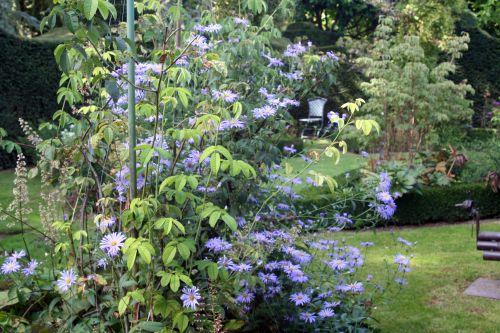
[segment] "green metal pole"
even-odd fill
[[[129,160],[130,182],[130,199],[132,200],[136,197],[137,185],[136,158],[136,152],[135,148],[136,146],[135,101],[135,64],[133,56],[135,52],[135,25],[134,0],[127,0],[127,37],[130,43],[129,46],[130,55],[127,72],[128,78],[128,119],[129,141]]]

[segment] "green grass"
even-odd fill
[[[366,274],[384,275],[387,260],[392,265],[393,257],[399,249],[395,247],[395,239],[399,236],[417,243],[412,250],[412,271],[408,277],[409,284],[396,294],[391,294],[381,303],[377,303],[373,315],[375,319],[374,324],[381,332],[400,333],[410,332],[414,333],[475,332],[487,333],[500,332],[500,301],[463,295],[463,291],[475,280],[480,277],[500,279],[500,262],[482,261],[482,252],[475,250],[475,239],[471,233],[471,224],[436,226],[405,229],[394,232],[387,231],[349,232],[334,235],[335,239],[344,238],[351,244],[358,244],[362,241],[371,241],[375,243],[375,247],[368,249],[366,260]],[[500,231],[500,221],[485,224],[483,230]]]
[[[342,154],[338,164],[335,164],[333,159],[323,155],[318,161],[313,163],[304,174],[300,175],[304,180],[307,176],[308,170],[313,170],[329,176],[335,177],[360,168],[366,165],[366,159],[365,159],[359,155],[350,153]],[[304,143],[304,154],[307,155],[314,151],[319,153],[331,143],[327,140],[318,140],[320,139],[312,141],[307,139]],[[298,156],[296,157],[292,157],[284,160],[282,164],[289,163],[293,168],[294,172],[298,172],[308,165],[308,163]]]
[[[19,223],[14,221],[14,227],[8,227],[7,224],[12,221],[9,218],[8,220],[0,221],[0,250],[5,251],[18,250],[25,247],[24,246],[21,234],[19,234],[21,227]],[[39,179],[33,179],[28,181],[28,185],[30,202],[28,204],[32,211],[27,218],[27,222],[34,227],[40,228],[41,226],[40,219],[38,213],[38,201],[40,190],[40,184]],[[11,170],[0,171],[0,195],[0,207],[5,208],[9,205],[13,198],[12,189],[15,176],[14,172]],[[26,227],[25,229],[26,237],[26,241],[30,250],[35,254],[35,257],[39,257],[44,248],[44,243],[38,234]]]

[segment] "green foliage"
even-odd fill
[[[497,37],[499,36],[500,20],[500,8],[495,0],[468,0],[469,7],[477,14],[478,20],[482,28],[489,32]]]
[[[289,2],[283,1],[268,15],[268,4],[261,0],[249,0],[242,3],[245,16],[253,15],[255,26],[235,12],[216,21],[217,14],[200,4],[195,23],[187,12],[162,1],[135,2],[137,13],[136,82],[127,82],[129,53],[123,30],[109,24],[116,14],[114,6],[107,0],[87,0],[75,2],[58,2],[41,22],[41,31],[62,20],[73,36],[55,48],[54,57],[62,73],[57,94],[61,109],[54,113],[53,122],[42,124],[44,134],[29,133],[30,143],[36,146],[39,160],[35,169],[43,180],[41,214],[45,209],[43,235],[51,248],[51,255],[34,276],[22,281],[29,289],[19,307],[28,307],[32,301],[40,305],[26,312],[27,326],[33,323],[49,324],[62,331],[108,330],[157,331],[169,327],[174,332],[220,330],[221,324],[230,329],[256,330],[273,316],[257,302],[248,301],[241,295],[251,292],[257,300],[263,296],[262,265],[270,261],[288,258],[283,246],[300,247],[299,256],[314,252],[297,238],[301,225],[292,200],[296,196],[288,184],[309,170],[310,162],[298,171],[287,165],[284,176],[274,173],[284,153],[276,146],[293,121],[286,110],[297,103],[293,98],[306,96],[333,83],[337,60],[335,56],[318,53],[309,45],[291,45],[286,54],[274,49],[272,41],[282,36],[273,23],[273,15]],[[331,116],[330,120],[338,125],[327,146],[315,153],[336,165],[349,148],[339,135],[349,126],[366,136],[381,129],[375,120],[357,118],[363,99],[343,104],[347,117]],[[346,314],[321,325],[326,329],[346,330],[363,325],[367,318],[364,296],[356,296],[339,311]],[[289,294],[303,287],[305,272],[294,272],[298,277],[277,273],[288,284],[271,306],[288,311]],[[132,84],[136,90],[136,119],[137,143],[128,138],[126,87]],[[310,175],[317,186],[324,186],[334,193],[339,184],[330,176],[311,170]],[[334,290],[337,283],[348,283],[341,271],[338,277],[327,282],[311,281],[310,286],[316,292]],[[289,323],[281,316],[273,318],[272,331],[286,325],[292,330],[302,330],[304,322]],[[174,34],[181,20],[185,20],[187,33]],[[272,236],[277,242],[260,241],[257,232]],[[132,153],[137,155],[137,163],[129,167]],[[247,313],[241,313],[242,304],[251,305]],[[308,267],[325,264],[317,258]],[[268,65],[273,58],[281,64]],[[289,207],[289,214],[277,213]],[[193,35],[198,29],[205,37]]]
[[[417,225],[429,222],[439,222],[443,221],[447,222],[464,221],[471,219],[466,211],[460,208],[455,207],[455,204],[461,203],[467,199],[472,199],[475,203],[480,213],[482,218],[496,217],[500,216],[500,194],[492,192],[491,188],[484,183],[456,183],[449,186],[428,187],[422,188],[421,193],[413,192],[404,195],[396,201],[398,208],[395,214],[395,223],[399,225]]]
[[[379,12],[377,7],[369,2],[358,0],[310,0],[306,1],[301,1],[297,11],[299,19],[307,19],[312,22],[314,22],[319,30],[327,30],[334,31],[339,36],[344,36],[348,35],[354,38],[360,38],[365,36],[372,32],[376,25]]]
[[[43,121],[48,120],[58,107],[55,98],[60,75],[53,57],[53,51],[57,44],[49,42],[40,43],[35,41],[23,40],[7,35],[0,31],[0,61],[2,65],[0,84],[0,125],[7,133],[6,140],[22,141],[23,134],[17,118],[22,118],[32,124],[37,125]],[[0,169],[11,168],[15,166],[15,155],[7,153],[3,149],[0,153]],[[33,162],[33,151],[25,151],[29,161]]]
[[[405,36],[403,40],[399,40],[393,33],[394,23],[392,17],[382,17],[375,33],[376,38],[369,57],[359,58],[359,62],[365,69],[366,75],[370,78],[370,82],[365,82],[361,86],[369,97],[368,102],[362,109],[383,124],[385,132],[384,142],[384,150],[386,154],[392,151],[418,151],[427,143],[428,135],[439,130],[440,126],[457,123],[468,122],[472,112],[469,101],[465,99],[466,94],[473,91],[471,86],[464,83],[456,84],[447,77],[456,70],[455,62],[467,48],[468,35],[448,39],[444,48],[449,60],[433,65],[429,65],[425,52],[421,45],[419,36]]]
[[[457,24],[457,31],[465,31],[470,37],[469,49],[457,62],[459,66],[454,77],[456,81],[466,80],[473,88],[475,92],[470,97],[474,104],[473,105],[475,113],[473,120],[475,125],[484,127],[487,123],[488,113],[492,111],[492,102],[500,97],[500,83],[498,79],[500,75],[500,42],[499,38],[491,35],[479,28],[477,19],[471,12],[464,12]]]

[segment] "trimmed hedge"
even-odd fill
[[[58,44],[54,42],[39,42],[31,40],[23,40],[0,31],[0,61],[1,65],[0,76],[0,126],[7,131],[10,139],[19,140],[23,135],[18,120],[20,116],[36,127],[39,123],[50,118],[57,109],[56,96],[60,74],[52,52]],[[15,167],[15,155],[0,151],[0,169]]]
[[[463,209],[455,207],[455,204],[461,203],[468,198],[472,199],[479,211],[481,218],[487,218],[500,217],[500,193],[494,193],[489,186],[483,183],[454,183],[449,186],[429,187],[425,187],[418,193],[414,192],[405,194],[396,201],[397,209],[393,220],[387,222],[381,221],[379,225],[419,225],[434,222],[451,222],[466,221],[471,219],[468,213]],[[298,201],[303,210],[313,210],[319,207],[325,207],[334,202],[345,200],[349,200],[349,195],[343,197],[341,192],[333,194],[315,190],[299,193],[304,197]],[[358,203],[352,202],[350,211],[354,216],[364,211],[367,207]],[[361,228],[366,226],[361,224],[356,224],[355,228]]]
[[[397,207],[395,218],[395,224],[400,225],[416,225],[428,222],[446,222],[465,221],[470,219],[469,214],[464,210],[454,205],[460,203],[469,198],[473,200],[482,218],[500,217],[500,193],[494,193],[488,185],[481,183],[455,183],[449,186],[435,187],[430,187],[424,188],[420,193],[409,193],[404,195],[396,201]]]

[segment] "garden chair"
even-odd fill
[[[302,138],[306,137],[305,133],[307,128],[313,128],[313,133],[315,136],[319,136],[319,134],[324,125],[324,107],[328,99],[322,98],[314,98],[308,100],[308,104],[309,108],[308,117],[300,119],[298,120],[303,124],[303,128],[301,134]]]
[[[460,204],[457,204],[454,206],[462,208],[468,211],[475,222],[476,230],[476,244],[477,250],[483,251],[483,260],[500,261],[500,232],[484,231],[481,232],[480,219],[479,211],[474,207],[474,202],[471,200],[466,200]]]

